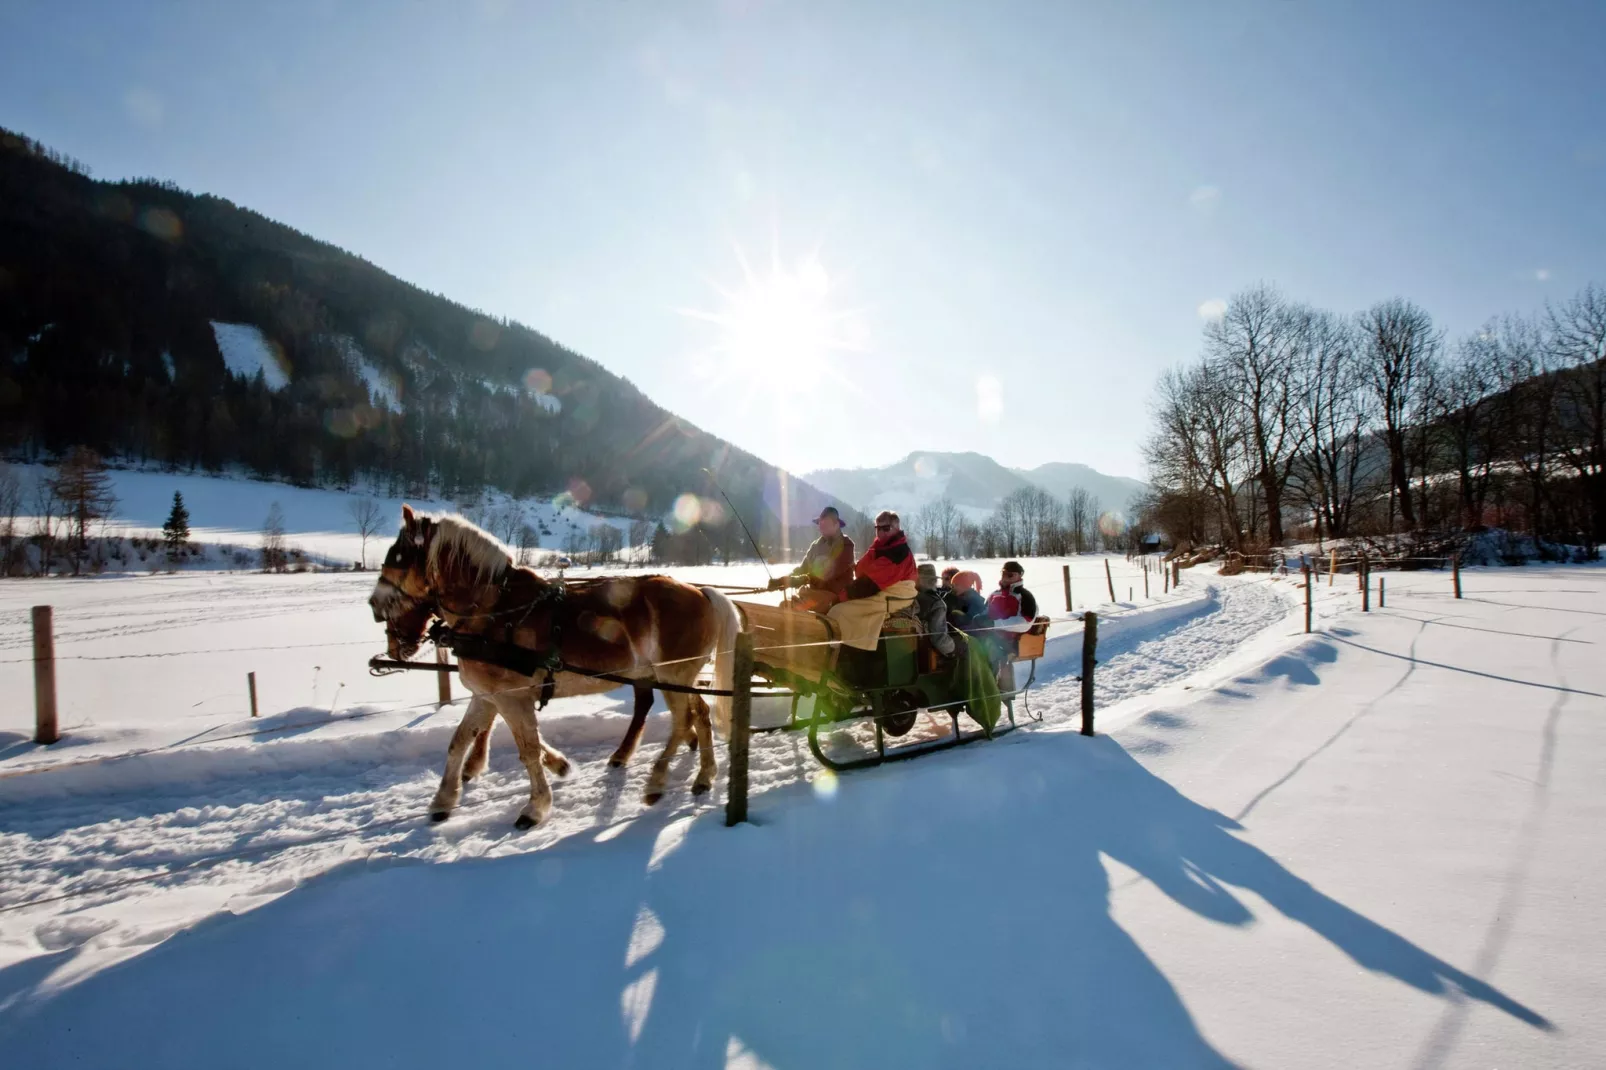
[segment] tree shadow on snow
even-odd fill
[[[1230,1066],[1204,1038],[1168,980],[1111,916],[1104,854],[1130,867],[1182,906],[1224,925],[1244,926],[1252,915],[1231,889],[1244,888],[1325,938],[1362,967],[1434,994],[1480,1000],[1535,1027],[1550,1028],[1545,1018],[1325,895],[1231,832],[1235,822],[1182,796],[1110,739],[1041,734],[1025,747],[999,743],[984,762],[958,755],[842,779],[833,797],[795,786],[757,799],[760,825],[725,830],[716,814],[695,820],[647,814],[600,844],[588,832],[530,856],[447,865],[347,866],[248,914],[216,918],[135,959],[0,1016],[0,1045],[24,1065],[113,1064],[133,1052],[148,1066],[439,1066],[726,1067]]]

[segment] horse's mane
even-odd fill
[[[434,518],[435,532],[429,548],[426,568],[429,575],[439,577],[447,567],[454,566],[464,569],[468,574],[462,578],[470,582],[494,583],[499,581],[507,570],[513,567],[513,558],[510,549],[494,536],[458,514],[445,514]]]

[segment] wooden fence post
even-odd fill
[[[1333,584],[1337,568],[1337,550],[1336,546],[1331,552],[1329,574],[1328,579],[1330,588]]]
[[[751,631],[744,630],[737,635],[734,652],[731,732],[728,749],[726,826],[732,826],[747,821],[749,752],[751,719],[751,687],[754,659],[753,636]]]
[[[1308,565],[1301,568],[1304,575],[1305,631],[1308,635],[1312,630],[1312,594],[1313,574],[1311,569]]]
[[[1110,600],[1113,604],[1116,600],[1115,590],[1113,586],[1113,579],[1107,556],[1104,561]]]
[[[1094,736],[1094,678],[1096,662],[1097,630],[1097,616],[1092,610],[1084,613],[1084,636],[1082,656],[1081,695],[1082,721],[1080,731],[1084,736]]]
[[[252,671],[247,673],[248,683],[248,689],[250,708],[250,716],[255,719],[258,715],[258,703],[255,672]]]
[[[1357,575],[1358,591],[1365,591],[1368,583],[1367,570],[1367,558],[1363,551],[1357,562]]]
[[[32,607],[36,723],[35,743],[46,745],[55,743],[59,738],[53,639],[53,608],[48,605]]]
[[[1362,612],[1369,612],[1370,606],[1370,577],[1368,564],[1363,557],[1360,568],[1362,603]]]
[[[1146,566],[1143,573],[1145,593],[1145,598],[1146,600],[1150,598],[1149,580],[1149,572]]]
[[[438,705],[443,706],[452,702],[450,672],[441,671],[436,673],[438,680]],[[437,646],[435,651],[437,664],[447,664],[447,649],[443,646]]]
[[[1461,575],[1459,554],[1457,551],[1452,558],[1454,592],[1454,596],[1457,600],[1462,599]]]
[[[1173,588],[1180,586],[1180,559],[1176,559],[1172,565],[1172,577],[1171,584]]]
[[[1069,563],[1062,565],[1063,575],[1063,581],[1066,611],[1069,612],[1073,609],[1072,602],[1072,589]]]
[[[1386,608],[1386,577],[1379,577],[1378,602],[1380,608]]]

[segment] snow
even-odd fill
[[[233,374],[252,380],[260,370],[268,389],[276,391],[287,387],[289,380],[289,367],[281,351],[263,335],[259,328],[248,324],[230,324],[211,321],[219,350],[227,368]]]
[[[378,533],[368,538],[367,551],[370,566],[395,536],[404,502],[427,511],[459,511],[458,503],[414,496],[392,497],[372,490],[305,487],[245,478],[147,469],[115,469],[108,471],[117,503],[105,533],[109,535],[159,537],[176,491],[182,493],[190,518],[192,542],[246,548],[253,556],[260,546],[262,526],[271,503],[278,502],[283,510],[288,544],[342,568],[358,560],[364,549],[350,511],[353,502],[362,497],[374,498],[384,518]],[[537,532],[544,525],[552,534],[540,537],[542,548],[560,550],[570,530],[584,531],[596,523],[609,523],[628,533],[630,520],[595,515],[573,505],[547,499],[514,500],[499,492],[489,492],[484,503],[492,511],[515,509]],[[19,464],[10,466],[26,486],[52,471],[44,466]],[[129,554],[121,566],[135,572],[147,571],[157,558]],[[198,565],[212,569],[237,567],[227,555],[217,554]]]
[[[1606,941],[1593,915],[1606,865],[1602,766],[1606,568],[1467,569],[1465,600],[1451,600],[1445,573],[1388,574],[1388,608],[1361,615],[1353,579],[1317,589],[1317,634],[1305,636],[1294,582],[1188,570],[1173,596],[1100,608],[1099,733],[1077,736],[1077,624],[1057,624],[1034,703],[1045,723],[993,742],[838,779],[820,775],[799,739],[776,733],[753,741],[753,826],[724,829],[717,799],[692,800],[684,779],[651,811],[637,801],[663,718],[623,774],[602,764],[627,719],[618,694],[554,704],[542,728],[578,762],[547,825],[521,836],[510,829],[525,779],[500,728],[488,772],[445,825],[422,819],[460,705],[433,710],[433,677],[354,678],[379,636],[362,603],[371,576],[184,576],[0,586],[0,677],[14,696],[28,694],[24,607],[54,600],[63,656],[213,648],[184,658],[62,662],[65,743],[45,752],[26,742],[27,708],[5,708],[0,747],[0,1044],[18,1066],[147,1064],[169,1066],[527,1065],[533,1053],[555,1066],[1592,1066],[1606,1049]],[[245,666],[265,664],[271,718],[239,721]],[[1025,562],[1043,606],[1058,608],[1057,562]],[[1103,558],[1073,560],[1079,596],[1102,584]],[[754,567],[689,570],[735,584],[763,578]],[[187,703],[213,686],[233,704],[199,716]]]

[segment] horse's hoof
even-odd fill
[[[528,815],[521,814],[515,821],[515,829],[519,831],[524,831],[536,826],[536,820]]]
[[[553,773],[560,778],[569,777],[572,767],[569,761],[565,760],[552,768]]]
[[[694,783],[691,790],[694,796],[704,794],[711,790],[712,784],[698,783]]]
[[[445,821],[449,817],[450,811],[434,811],[429,814],[431,822],[438,823]]]
[[[609,758],[608,766],[615,769],[624,767],[627,763],[625,759],[619,758],[617,755]]]
[[[650,806],[655,804],[661,800],[664,793],[660,791],[656,792],[649,792],[645,794],[643,798],[644,804]]]

